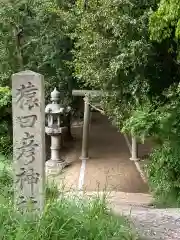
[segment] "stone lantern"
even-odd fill
[[[68,165],[68,163],[63,159],[62,159],[60,151],[62,146],[62,137],[63,133],[67,132],[67,126],[65,126],[66,122],[66,117],[71,109],[69,108],[71,107],[66,107],[59,103],[61,97],[61,93],[55,88],[53,92],[51,92],[51,101],[52,103],[47,105],[45,109],[46,119],[46,125],[45,130],[46,134],[51,136],[51,158],[46,163],[47,170],[48,172],[59,173],[62,169]]]

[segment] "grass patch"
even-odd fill
[[[58,189],[55,184],[47,185],[46,188],[46,193],[47,203],[43,213],[40,217],[39,215],[30,213],[22,214],[15,209],[12,204],[13,195],[12,188],[12,170],[5,163],[0,170],[0,191],[1,196],[0,201],[0,235],[2,240],[47,240],[124,240],[134,240],[138,239],[137,235],[132,230],[128,221],[123,217],[114,216],[107,208],[106,202],[104,197],[99,197],[88,201],[84,201],[80,198],[67,196],[63,194],[59,195]]]
[[[45,211],[41,217],[33,215],[26,214],[22,216],[22,215],[9,206],[9,207],[2,206],[0,214],[0,236],[3,236],[3,240],[8,240],[12,239],[23,240],[26,238],[26,240],[40,240],[44,239],[51,240],[57,240],[61,239],[68,240],[107,240],[119,240],[124,239],[128,240],[132,239],[137,239],[135,235],[132,234],[130,227],[127,221],[122,217],[116,217],[108,213],[107,212],[105,207],[99,200],[95,200],[91,202],[87,205],[82,202],[77,204],[69,199],[65,198],[62,198],[58,201],[54,201],[47,205]]]
[[[162,193],[160,196],[160,194],[155,196],[155,199],[153,203],[153,206],[157,208],[179,208],[180,206],[180,204],[178,200],[177,202],[177,197],[175,193],[173,194],[174,193],[170,194],[167,196],[166,194],[165,197]]]

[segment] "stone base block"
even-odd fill
[[[48,160],[46,163],[46,174],[51,175],[57,175],[61,173],[64,168],[70,165],[70,164],[64,161],[60,161]]]
[[[86,157],[80,156],[79,159],[82,160],[88,160],[89,158],[90,157]]]
[[[131,156],[130,160],[133,161],[140,161],[140,158],[132,158]]]

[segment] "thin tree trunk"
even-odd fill
[[[84,0],[84,10],[86,10],[88,6],[88,0]]]
[[[17,54],[16,52],[17,58],[17,60],[19,68],[18,70],[21,71],[24,69],[23,58],[21,50],[21,46],[22,34],[22,30],[18,30],[18,32],[15,28],[14,33],[14,35],[16,47],[16,50]]]

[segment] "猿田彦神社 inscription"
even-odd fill
[[[34,107],[39,107],[39,99],[37,98],[37,94],[38,88],[31,82],[27,82],[27,84],[21,84],[19,88],[15,89],[17,90],[16,95],[16,103],[19,104],[20,108],[22,108],[22,109],[27,106],[30,110]]]
[[[26,197],[22,195],[20,196],[19,196],[16,203],[17,207],[19,207],[19,205],[21,210],[25,210],[26,212],[27,206],[28,206],[30,210],[40,210],[39,205],[38,207],[38,202],[34,196]]]
[[[24,132],[24,136],[25,135],[21,140],[21,145],[16,149],[20,152],[19,153],[17,157],[17,160],[22,159],[24,159],[24,164],[27,165],[31,163],[35,160],[35,151],[38,150],[38,146],[40,146],[36,143],[35,142],[35,136],[31,134],[28,132]]]
[[[44,80],[42,75],[29,71],[25,71],[12,75],[12,95],[13,117],[13,149],[14,171],[15,203],[20,209],[27,210],[29,201],[34,207],[30,209],[37,210],[42,209],[44,204],[44,195],[45,161],[45,125],[44,102]]]
[[[18,117],[18,120],[21,128],[31,127],[35,127],[34,126],[37,120],[37,116],[35,115],[27,115],[29,116],[24,116]]]
[[[21,190],[23,189],[24,185],[24,183],[26,183],[30,185],[31,189],[31,195],[34,195],[34,184],[37,184],[38,183],[40,174],[35,172],[33,168],[27,169],[27,170],[24,168],[20,168],[20,170],[21,172],[17,174],[16,175],[17,180],[16,183],[19,183],[19,186]]]

